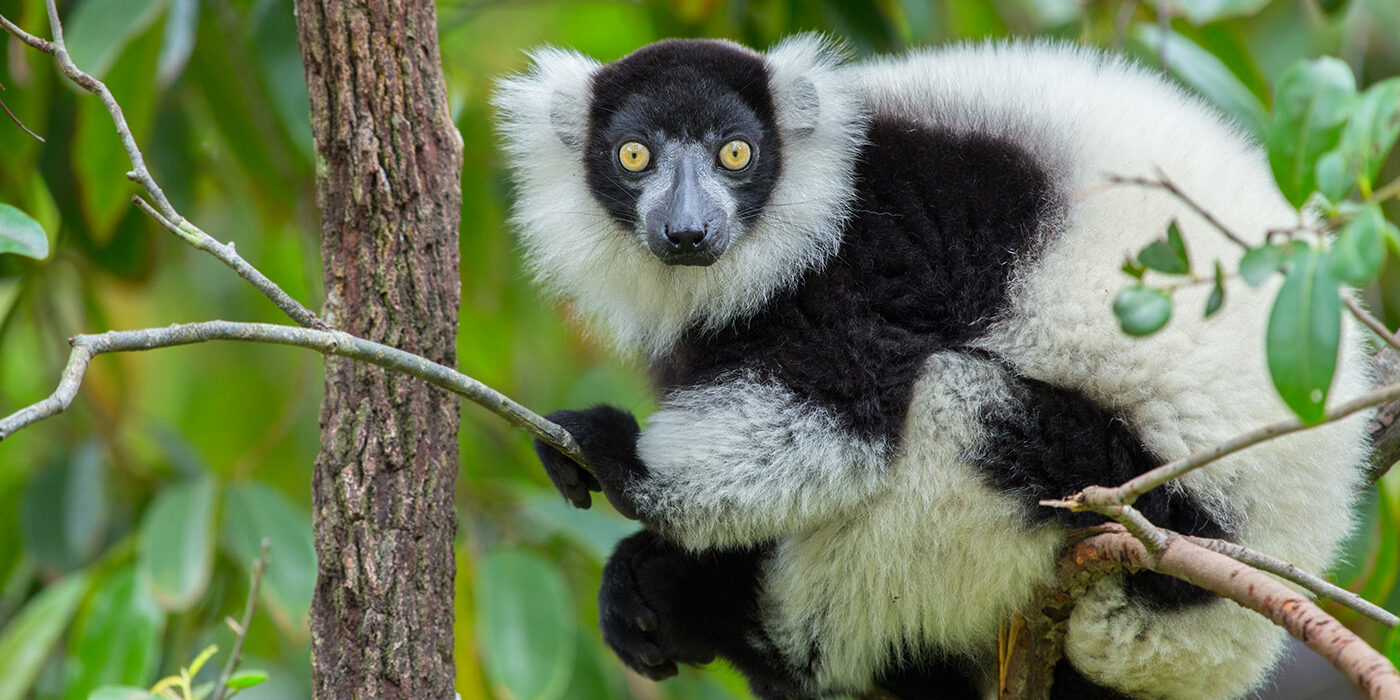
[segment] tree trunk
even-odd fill
[[[309,92],[317,158],[317,201],[320,210],[327,321],[334,327],[454,366],[459,295],[458,246],[462,141],[449,115],[437,41],[433,0],[296,0],[297,25]],[[315,697],[453,698],[454,487],[457,469],[458,398],[411,378],[350,360],[327,357],[321,414],[322,448],[313,475],[314,525],[319,572],[311,613]]]

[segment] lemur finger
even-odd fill
[[[659,625],[659,621],[654,611],[642,603],[637,603],[634,618],[634,623],[642,632],[652,632],[656,631]]]
[[[661,681],[678,675],[678,665],[674,662],[668,661],[659,665],[646,667],[642,669],[638,669],[641,674],[654,681]]]

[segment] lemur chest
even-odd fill
[[[1036,589],[1052,581],[1054,561],[1062,543],[1063,531],[1055,526],[1035,526],[1026,519],[1023,506],[1010,495],[989,487],[968,458],[981,440],[980,402],[996,400],[995,391],[974,395],[967,391],[976,362],[951,354],[935,354],[923,367],[923,375],[914,387],[899,455],[890,466],[889,489],[858,511],[841,515],[807,532],[793,534],[779,543],[765,573],[763,592],[776,644],[796,663],[815,663],[823,683],[833,687],[857,687],[878,672],[894,647],[981,655],[993,652],[999,621],[1022,607]]]

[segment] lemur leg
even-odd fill
[[[909,659],[882,672],[876,679],[876,686],[900,700],[919,700],[936,697],[941,700],[978,700],[981,696],[970,677],[968,668],[959,659],[948,657],[926,656],[922,658]]]
[[[678,663],[704,664],[721,655],[743,672],[759,697],[784,698],[802,697],[796,677],[765,640],[759,617],[758,594],[762,562],[768,555],[767,547],[690,553],[644,529],[621,542],[605,567],[599,598],[600,623],[605,640],[628,666],[656,681],[675,675]]]
[[[594,468],[594,476],[584,472],[565,455],[537,441],[536,449],[559,490],[578,507],[589,507],[591,490],[602,490],[619,512],[639,520],[692,552],[747,547],[773,541],[850,514],[885,489],[892,446],[887,438],[852,434],[833,410],[802,399],[776,381],[756,373],[740,373],[719,384],[670,392],[643,432],[630,413],[605,405],[582,411],[558,411],[547,416],[575,437]]]
[[[1090,485],[1115,486],[1165,462],[1145,447],[1126,421],[1102,409],[1078,393],[1017,375],[1005,367],[1009,400],[990,403],[983,418],[989,431],[979,458],[990,480],[1000,488],[1023,496],[1034,520],[1046,521],[1054,519],[1069,527],[1083,527],[1106,521],[1102,516],[1039,506],[1041,499],[1066,497]],[[1223,537],[1226,531],[1204,510],[1183,493],[1164,486],[1139,497],[1134,506],[1154,524],[1183,534],[1207,537]],[[1157,610],[1170,610],[1214,601],[1215,595],[1179,579],[1149,572],[1125,576],[1124,589],[1130,599],[1137,599]]]

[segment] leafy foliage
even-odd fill
[[[636,367],[616,362],[540,297],[527,280],[504,222],[507,191],[487,100],[493,77],[524,67],[524,48],[550,42],[609,59],[663,36],[723,36],[762,47],[793,31],[822,29],[846,38],[861,55],[970,38],[1040,36],[1123,49],[1147,65],[1157,64],[1263,140],[1295,206],[1312,200],[1333,238],[1303,237],[1315,260],[1311,301],[1325,285],[1376,285],[1384,317],[1400,323],[1400,262],[1394,198],[1363,204],[1400,173],[1390,151],[1399,131],[1400,14],[1389,0],[1349,0],[1319,14],[1301,4],[1250,0],[1175,0],[1182,12],[1163,33],[1150,3],[1138,3],[1119,38],[1119,4],[1048,0],[847,3],[830,0],[774,0],[529,3],[440,0],[437,8],[453,118],[464,138],[460,368],[537,410],[610,401],[648,414],[647,380]],[[318,445],[319,358],[297,350],[209,345],[97,360],[71,411],[0,442],[0,697],[147,699],[158,678],[175,675],[212,642],[229,648],[223,619],[242,610],[251,562],[263,536],[273,545],[246,651],[269,680],[242,692],[245,698],[307,697],[308,610],[316,568],[310,537],[309,480]],[[320,295],[312,144],[290,0],[74,0],[63,3],[75,61],[108,80],[162,184],[178,207],[315,309]],[[0,118],[0,414],[52,392],[70,334],[210,318],[278,322],[278,312],[225,269],[185,248],[132,209],[123,151],[101,106],[57,77],[47,56],[15,48],[0,65],[0,99],[48,142],[41,144]],[[604,556],[634,526],[607,509],[570,511],[553,494],[522,434],[469,407],[461,431],[459,599],[456,611],[458,687],[464,697],[621,697],[629,693],[622,668],[598,637],[593,600]],[[1161,247],[1125,266],[1135,274],[1114,301],[1124,326],[1145,333],[1167,326],[1182,285],[1210,286],[1212,295],[1189,310],[1227,323],[1234,275],[1255,286],[1297,273],[1295,245],[1284,235],[1224,262],[1186,256],[1194,241],[1164,230]],[[1395,611],[1396,499],[1375,497],[1341,580]],[[683,671],[656,691],[667,698],[744,697],[748,691],[732,671]],[[0,14],[41,36],[48,26],[40,0],[0,0]],[[1288,370],[1307,380],[1291,390],[1307,398],[1323,377],[1324,341]],[[1314,338],[1291,304],[1293,338]],[[207,663],[191,679],[191,691],[214,681]],[[1377,211],[1386,257],[1376,271]],[[1296,62],[1326,54],[1347,56],[1350,66],[1333,61]]]

